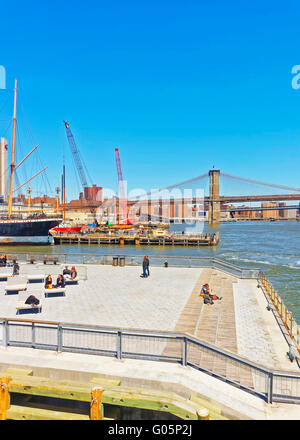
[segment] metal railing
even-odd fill
[[[13,346],[56,351],[110,356],[119,359],[126,359],[126,358],[179,363],[209,374],[230,384],[261,397],[269,403],[279,401],[294,403],[300,403],[300,374],[280,371],[273,371],[226,351],[203,342],[189,335],[169,332],[160,332],[111,328],[107,327],[76,325],[54,322],[48,322],[2,318],[0,322],[0,343],[6,347]]]
[[[245,278],[258,279],[261,270],[257,268],[248,268],[240,267],[228,262],[211,257],[176,256],[164,255],[149,255],[151,266],[163,266],[166,261],[168,261],[168,267],[193,267],[217,269],[224,272],[239,278]],[[58,257],[58,264],[87,264],[110,265],[112,264],[114,258],[125,259],[125,265],[142,265],[143,255],[111,254],[72,253],[52,253],[47,255],[49,257]],[[14,256],[20,261],[29,262],[31,256],[34,256],[36,262],[43,262],[45,254],[29,253],[16,253],[7,256],[10,261]]]
[[[259,280],[262,287],[273,305],[286,329],[291,339],[298,351],[300,351],[300,347],[299,336],[300,333],[299,326],[294,318],[292,314],[288,309],[283,302],[281,298],[275,290],[269,280],[265,276],[261,271],[259,275]]]

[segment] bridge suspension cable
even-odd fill
[[[207,173],[204,174],[190,179],[189,179],[185,181],[174,184],[160,189],[154,190],[144,195],[143,197],[150,196],[154,194],[156,194],[166,190],[169,190],[176,187],[188,184],[201,179],[208,177],[209,174]]]
[[[224,173],[221,172],[220,175],[224,176],[222,177],[232,178],[232,179],[244,181],[248,183],[258,184],[260,185],[267,186],[279,189],[290,190],[296,192],[300,192],[300,188],[296,188],[282,185],[268,183],[255,180],[237,176],[232,175]]]

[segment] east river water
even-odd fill
[[[67,253],[112,254],[135,255],[149,255],[151,265],[151,256],[167,255],[174,256],[207,256],[216,257],[241,266],[260,268],[271,282],[276,291],[280,294],[285,304],[292,313],[298,324],[300,324],[300,222],[279,222],[245,222],[223,223],[216,229],[211,229],[208,225],[204,225],[204,232],[211,232],[220,231],[220,243],[216,248],[203,247],[139,246],[141,247],[129,246],[121,247],[117,246],[77,245],[35,246],[0,246],[0,252],[9,254],[16,253],[35,253],[46,254]],[[171,229],[179,231],[183,228],[183,225],[172,225]],[[193,227],[188,230],[193,233]]]

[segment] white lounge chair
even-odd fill
[[[30,283],[45,283],[45,278],[47,277],[43,274],[31,274],[27,275],[27,282]]]
[[[12,276],[12,272],[3,272],[1,273],[0,274],[0,281],[7,281],[9,277],[10,279]]]
[[[66,289],[64,288],[58,288],[46,289],[45,287],[44,292],[46,298],[50,297],[59,296],[65,296]]]
[[[7,284],[5,288],[5,294],[16,294],[27,289],[27,280],[26,276],[15,276],[17,277],[12,277],[8,279]]]
[[[30,291],[23,291],[18,294],[18,300],[16,306],[16,313],[17,315],[21,313],[21,312],[25,313],[38,313],[42,311],[42,291],[28,290]],[[25,304],[25,303],[27,299],[30,295],[34,295],[41,302],[37,305],[35,305]]]

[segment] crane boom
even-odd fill
[[[85,174],[82,164],[78,149],[74,139],[74,137],[71,131],[69,124],[65,121],[64,122],[65,126],[68,140],[73,157],[77,170],[83,189],[87,187],[88,187],[88,185]]]
[[[120,203],[123,215],[123,222],[128,225],[128,220],[127,203],[124,185],[123,175],[122,170],[120,157],[119,152],[119,151],[116,147],[115,151],[116,163],[117,167],[118,179],[119,187],[120,199]]]

